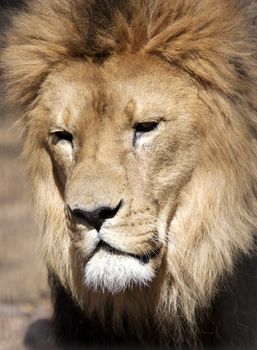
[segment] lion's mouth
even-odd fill
[[[154,258],[158,255],[160,251],[160,247],[158,247],[154,249],[152,249],[143,254],[135,254],[127,252],[122,251],[117,249],[105,242],[106,241],[101,240],[98,244],[95,251],[96,252],[100,250],[106,251],[107,252],[111,254],[119,255],[124,256],[128,256],[138,260],[142,263],[146,265],[149,261],[150,260]]]

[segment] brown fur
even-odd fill
[[[253,250],[257,219],[256,123],[257,99],[257,70],[254,19],[250,17],[256,7],[253,2],[251,10],[235,1],[130,0],[126,1],[39,0],[29,2],[24,11],[13,16],[12,24],[6,35],[6,47],[1,56],[8,100],[18,109],[24,134],[24,154],[38,211],[44,254],[47,263],[90,319],[97,317],[105,324],[107,306],[112,309],[111,326],[118,333],[122,333],[121,315],[125,313],[131,329],[150,329],[154,324],[162,340],[181,332],[184,321],[194,333],[196,326],[196,311],[208,308],[219,290],[222,278],[231,273],[239,257]],[[121,215],[119,237],[114,231],[111,240],[132,254],[140,254],[160,246],[162,251],[152,265],[157,275],[149,287],[129,289],[114,295],[84,288],[82,273],[85,238],[67,217],[64,205],[75,200],[94,203],[107,198],[113,203],[124,197],[130,208]],[[130,150],[123,140],[117,141],[116,126],[129,130],[140,108],[138,102],[139,95],[159,118],[167,116],[165,123],[170,126],[155,141],[150,153],[145,153],[141,160],[131,160]],[[77,138],[76,158],[69,158],[65,152],[55,148],[49,139],[49,130],[57,125],[56,116],[62,114],[62,127],[73,131]],[[152,226],[158,226],[159,220],[165,223],[167,236],[160,238],[147,233]]]

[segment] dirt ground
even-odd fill
[[[35,329],[40,323],[41,327],[40,333],[48,325],[47,320],[51,314],[46,272],[40,254],[40,243],[29,202],[29,186],[26,185],[22,162],[19,158],[20,147],[18,142],[19,138],[17,130],[11,127],[13,122],[2,106],[0,110],[0,350],[11,350],[29,348],[40,349],[44,347],[39,343],[40,339],[36,339]]]

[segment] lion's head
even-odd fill
[[[112,323],[116,327],[123,312],[134,322],[178,325],[181,318],[193,325],[197,308],[207,307],[218,290],[219,282],[224,275],[231,272],[238,256],[249,252],[253,247],[257,208],[256,201],[257,176],[256,167],[256,62],[253,42],[247,24],[245,10],[233,1],[216,2],[210,1],[103,1],[31,1],[23,12],[15,16],[6,40],[7,44],[2,57],[8,95],[23,116],[21,122],[24,132],[24,154],[38,211],[46,262],[89,317],[97,315],[105,320],[105,306],[112,309]]]

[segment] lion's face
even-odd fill
[[[46,92],[43,96],[42,104],[50,116],[46,122],[47,148],[53,164],[57,185],[64,199],[64,207],[70,238],[78,248],[84,260],[84,282],[89,288],[107,290],[114,293],[133,285],[146,285],[154,278],[161,265],[167,250],[172,250],[174,243],[172,235],[168,237],[167,232],[177,207],[180,193],[189,180],[199,156],[200,128],[200,114],[196,103],[194,90],[175,72],[157,59],[136,56],[113,58],[100,67],[92,63],[82,64],[71,64],[51,75],[45,85]]]
[[[69,291],[76,302],[90,319],[100,318],[101,322],[119,333],[124,322],[143,338],[143,330],[152,330],[156,324],[161,336],[173,337],[171,330],[183,333],[185,320],[191,330],[195,328],[197,315],[210,306],[228,273],[232,273],[238,259],[255,248],[257,218],[256,123],[256,39],[252,29],[253,20],[242,4],[230,1],[195,1],[166,0],[132,1],[30,0],[21,14],[14,15],[12,25],[6,36],[6,48],[1,52],[0,67],[3,71],[8,100],[17,108],[24,137],[23,156],[26,164],[42,237],[42,250],[49,272]]]

